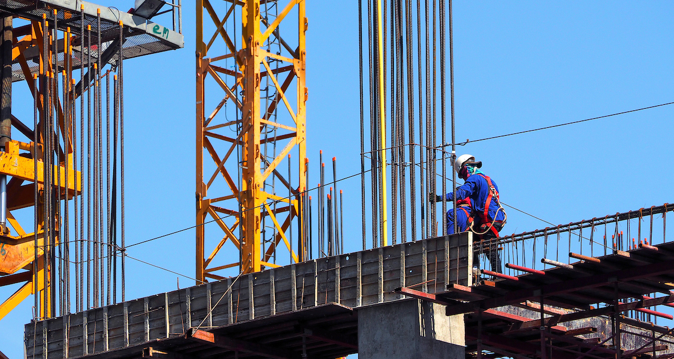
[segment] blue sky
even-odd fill
[[[673,2],[584,1],[560,2],[520,1],[456,1],[454,5],[456,133],[458,139],[476,139],[624,111],[674,101],[674,73],[671,69],[674,52]],[[498,182],[503,201],[552,223],[563,223],[671,202],[673,193],[668,180],[674,173],[670,146],[674,105],[550,130],[470,144],[457,150],[473,154],[484,163],[483,171]],[[185,49],[132,60],[125,63],[127,184],[127,243],[133,243],[194,225],[195,148],[194,9],[186,4],[183,22],[186,39]],[[310,25],[307,35],[307,84],[310,94],[307,110],[308,151],[314,172],[318,167],[318,151],[323,149],[327,159],[338,156],[340,177],[359,172],[359,123],[357,23],[357,2],[309,2],[306,7]],[[192,277],[194,273],[194,229],[129,249],[129,255]],[[134,298],[176,289],[176,275],[129,259],[127,297]],[[12,359],[22,357],[23,324],[30,322],[30,299],[3,319],[0,349]],[[355,213],[345,221],[345,251],[360,249],[360,182],[357,177],[340,184],[345,193],[345,213]],[[546,223],[510,210],[506,234],[547,227]],[[15,109],[31,114],[32,101],[20,98],[14,102]],[[16,83],[15,93],[26,92],[24,83]],[[180,277],[181,288],[194,282]]]

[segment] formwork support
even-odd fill
[[[196,4],[197,18],[197,97],[196,130],[197,134],[196,219],[196,283],[223,278],[213,272],[238,266],[242,273],[256,272],[273,265],[270,260],[278,248],[287,247],[292,262],[304,261],[306,240],[305,227],[300,223],[303,217],[302,191],[305,191],[306,123],[305,105],[308,95],[305,83],[305,36],[308,26],[304,0],[274,1],[279,13],[273,22],[261,17],[261,6],[269,6],[270,1],[222,2],[217,3],[209,0],[197,0]],[[216,266],[221,250],[227,244],[239,252],[239,261]],[[279,28],[283,22],[285,29],[296,27],[298,47],[293,49],[280,37]],[[291,150],[298,164],[293,170],[294,185],[279,173],[283,161],[290,161]],[[261,83],[263,77],[276,94],[270,104],[262,100]],[[284,185],[287,190],[276,193],[267,186],[272,178]],[[282,149],[271,159],[263,154],[264,144]],[[236,139],[220,134],[217,130],[225,127],[236,128]],[[272,40],[285,46],[283,52],[269,52],[268,45]],[[262,133],[271,129],[283,130],[283,134],[263,138]],[[226,193],[208,194],[221,190],[210,187],[219,178]],[[286,233],[292,225],[297,228],[295,245]],[[236,118],[227,120],[227,103],[235,108]],[[215,220],[221,231],[214,237],[216,231],[204,224]],[[223,100],[215,104],[207,101],[219,91]],[[219,62],[227,59],[234,63],[233,70],[221,66]],[[205,152],[214,161],[205,167]],[[208,237],[219,240],[214,247],[207,242]],[[296,14],[296,24],[286,24],[292,21],[289,13]],[[235,34],[228,34],[229,26],[233,21]],[[262,238],[266,232],[268,244],[265,248]],[[273,223],[273,230],[266,230],[265,217],[267,225]],[[290,90],[295,81],[295,91]]]

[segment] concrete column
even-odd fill
[[[444,359],[465,358],[465,331],[463,315],[449,317],[445,315],[445,307],[443,306],[418,300],[403,300],[394,302],[366,307],[358,310],[358,333],[359,359],[423,358],[428,359]]]

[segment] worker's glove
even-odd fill
[[[429,201],[432,202],[442,202],[442,196],[438,195],[434,195],[436,194],[432,193],[433,192],[429,193]]]

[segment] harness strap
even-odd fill
[[[460,229],[463,231],[470,227],[473,221],[473,218],[465,207],[459,207],[457,208],[463,210],[466,215],[467,219],[467,228],[465,229]]]
[[[481,215],[483,224],[490,223],[489,216],[489,208],[493,197],[496,197],[495,202],[500,205],[500,198],[499,194],[496,190],[492,183],[491,178],[483,174],[478,174],[481,176],[487,181],[489,187],[488,189],[489,193],[485,205],[484,212],[479,214]],[[493,225],[490,225],[490,229],[495,235],[498,239],[500,233],[495,229]]]

